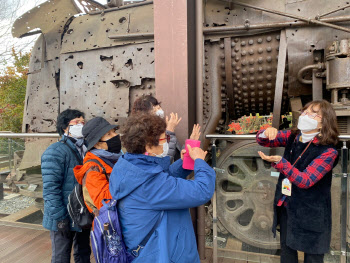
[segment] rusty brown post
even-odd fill
[[[188,44],[187,23],[188,19],[187,12],[187,0],[154,0],[154,30],[155,52],[155,68],[156,96],[158,100],[162,102],[162,107],[168,116],[172,111],[178,113],[182,120],[176,130],[176,135],[179,142],[183,144],[189,133],[189,105],[188,66]]]

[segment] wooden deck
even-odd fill
[[[32,224],[18,223],[0,222],[0,263],[50,263],[51,259],[51,247],[50,232],[40,226],[36,226]],[[91,263],[96,263],[92,255],[91,254]],[[74,262],[73,257],[71,262]]]

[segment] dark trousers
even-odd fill
[[[74,250],[73,254],[75,263],[90,263],[91,248],[90,245],[90,230],[84,230],[80,232],[71,231],[67,236],[63,236],[60,231],[50,231],[50,234],[52,246],[52,258],[51,263],[70,263],[71,254],[72,246],[73,244]]]
[[[296,250],[294,250],[287,246],[286,242],[287,236],[287,218],[288,218],[286,209],[283,205],[281,206],[279,215],[280,217],[280,234],[281,256],[281,263],[298,263],[298,255]],[[307,263],[323,263],[324,254],[309,254],[305,253],[304,256],[304,262]]]

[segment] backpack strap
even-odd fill
[[[109,179],[107,175],[105,167],[96,159],[91,159],[87,160],[84,164],[85,164],[89,162],[93,162],[97,164],[102,170],[102,171],[105,176],[107,181],[109,182]]]
[[[73,150],[75,149],[73,149],[68,145],[66,141],[67,139],[68,138],[64,138],[64,139],[60,141],[62,143],[67,146],[74,155],[79,164],[82,164],[82,158],[78,156],[78,154]]]
[[[154,232],[161,222],[164,215],[164,210],[163,210],[160,215],[157,221],[153,227],[143,240],[140,243],[137,247],[137,248],[132,250],[131,252],[134,257],[138,257],[140,249],[144,248],[150,238]]]

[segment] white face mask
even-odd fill
[[[83,124],[76,124],[78,125],[73,125],[69,126],[68,135],[72,137],[77,139],[82,138],[83,138],[82,130],[83,126]]]
[[[155,114],[155,115],[160,117],[163,118],[164,118],[164,111],[162,109],[158,109]]]
[[[166,141],[163,145],[163,152],[161,154],[157,155],[154,156],[158,157],[166,157],[168,153],[169,149],[169,145]]]
[[[303,115],[305,116],[300,116],[298,122],[298,129],[302,131],[303,132],[308,132],[317,129],[318,124],[317,120],[311,118],[307,115]]]

